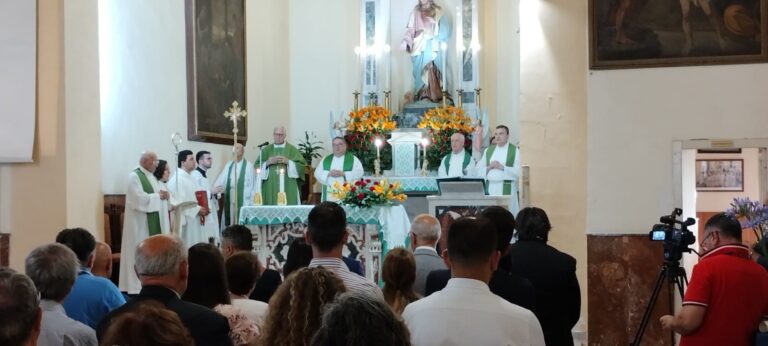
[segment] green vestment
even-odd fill
[[[262,150],[261,157],[256,159],[255,166],[260,162],[265,162],[274,156],[284,156],[294,163],[298,174],[298,178],[288,178],[288,164],[274,164],[268,167],[266,172],[262,172],[262,176],[267,174],[267,179],[256,183],[261,183],[261,190],[263,205],[277,205],[277,195],[280,190],[279,174],[280,168],[284,169],[284,175],[285,189],[287,200],[287,205],[299,205],[301,201],[299,195],[299,187],[305,176],[306,163],[303,157],[297,148],[289,143],[285,143],[285,146],[277,149],[273,143]]]

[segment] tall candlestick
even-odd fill
[[[463,29],[462,10],[461,6],[456,6],[456,16],[457,20],[456,29],[456,48],[457,52],[456,69],[457,78],[456,79],[456,89],[462,89],[463,75],[463,49],[464,51],[463,42]],[[461,95],[457,95],[460,101]]]
[[[426,176],[427,168],[428,164],[427,153],[427,148],[429,144],[429,139],[424,137],[421,141],[421,142],[423,149],[423,157],[421,173],[422,176]]]
[[[357,90],[362,90],[361,86],[362,84],[361,80],[362,80],[361,58],[362,52],[360,47],[356,46],[354,49],[355,55],[356,53],[355,60],[355,77],[354,81],[356,88],[356,90],[359,86],[361,88]]]
[[[390,90],[391,56],[391,49],[390,45],[386,44],[388,45],[384,45],[384,52],[385,66],[384,77],[385,81],[384,86],[384,90],[388,91]]]
[[[374,145],[376,146],[377,157],[375,162],[374,164],[374,168],[375,172],[373,173],[377,176],[380,176],[381,173],[380,168],[381,170],[380,164],[381,166],[380,155],[380,149],[383,144],[383,143],[382,139],[378,138],[377,137],[374,141]]]
[[[280,193],[284,193],[285,191],[285,179],[284,174],[285,176],[285,171],[282,167],[279,172],[279,185],[280,190],[279,191]]]
[[[448,90],[446,84],[446,56],[447,44],[446,42],[442,42],[440,47],[441,49],[441,58],[442,56],[441,66],[442,86],[442,90]]]

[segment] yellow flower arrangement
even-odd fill
[[[389,110],[380,106],[372,106],[359,109],[358,111],[353,111],[349,113],[349,118],[346,124],[347,131],[354,132],[374,132],[391,131],[396,128],[396,124]]]
[[[418,128],[426,129],[434,134],[437,134],[443,131],[461,132],[467,134],[472,133],[474,129],[472,125],[472,119],[465,115],[464,111],[462,109],[452,106],[442,108],[435,108],[425,112],[421,120],[417,125]]]
[[[330,193],[334,198],[338,199],[340,204],[366,208],[378,205],[390,205],[396,202],[404,202],[408,197],[403,193],[402,188],[399,182],[388,183],[386,179],[378,181],[373,181],[370,179],[361,179],[353,182],[346,182],[342,184],[338,182],[334,183]]]

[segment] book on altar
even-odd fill
[[[200,190],[195,192],[195,196],[197,201],[198,206],[205,208],[207,210],[209,210],[208,197],[207,191],[203,190]],[[206,216],[199,216],[201,226],[202,225],[204,225]]]

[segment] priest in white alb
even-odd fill
[[[345,182],[350,182],[361,179],[364,173],[362,164],[359,159],[347,151],[347,141],[342,137],[335,137],[332,142],[332,154],[324,157],[320,164],[316,169],[314,175],[317,180],[322,186],[321,201],[338,201],[330,193],[334,183],[342,184]]]
[[[461,133],[456,132],[450,137],[451,143],[451,153],[447,154],[441,161],[438,171],[439,178],[458,177],[475,177],[476,175],[475,171],[476,165],[472,156],[465,148],[465,136]]]
[[[162,229],[169,224],[161,222],[161,218],[168,216],[161,214],[162,206],[169,198],[169,192],[162,190],[158,180],[153,174],[159,163],[156,153],[148,151],[141,154],[139,166],[130,172],[127,181],[126,201],[122,237],[122,250],[120,265],[119,286],[120,290],[132,294],[138,294],[141,289],[141,284],[134,270],[135,260],[134,254],[137,245],[149,236],[171,232],[167,229]]]
[[[244,205],[250,205],[253,197],[253,193],[255,181],[254,169],[252,167],[252,163],[244,158],[244,148],[242,144],[238,143],[234,146],[235,160],[235,165],[231,159],[225,166],[214,183],[214,190],[219,191],[220,189],[224,191],[224,202],[221,220],[221,229],[238,222],[235,218],[235,210],[239,210]],[[235,194],[237,194],[237,199],[235,202]]]
[[[219,238],[218,225],[216,225],[215,220],[210,214],[210,209],[203,206],[207,197],[207,191],[199,186],[196,180],[191,173],[195,170],[196,164],[194,154],[189,150],[184,150],[179,152],[178,161],[179,168],[168,183],[168,187],[174,197],[174,202],[182,205],[187,204],[191,206],[185,207],[177,207],[173,213],[181,213],[176,219],[181,221],[178,228],[180,231],[180,237],[188,247],[201,242],[209,242],[212,237],[214,242],[218,242]],[[196,195],[199,191],[201,195],[200,199]]]
[[[520,174],[520,158],[519,149],[514,145],[508,142],[509,132],[508,128],[503,125],[498,125],[495,130],[493,142],[485,151],[476,168],[478,175],[485,177],[487,186],[487,194],[494,196],[510,196],[509,209],[515,216],[519,210],[518,189],[518,182]]]

